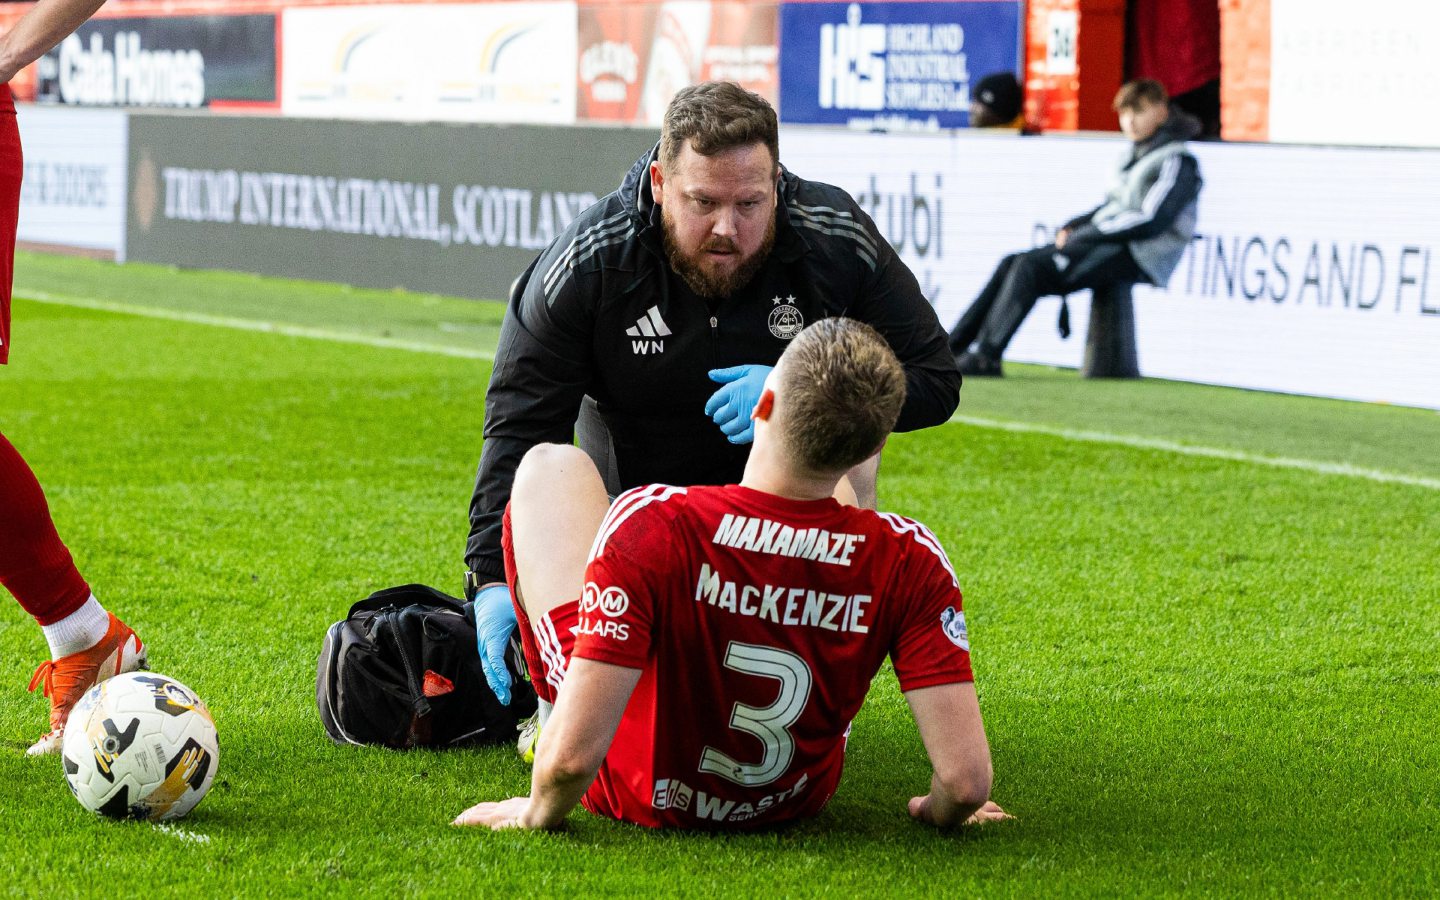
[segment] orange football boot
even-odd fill
[[[109,626],[103,638],[93,647],[64,656],[57,660],[47,660],[38,667],[29,685],[30,692],[43,684],[43,693],[50,701],[50,730],[27,750],[27,755],[35,756],[60,752],[65,725],[72,708],[91,687],[115,675],[146,668],[147,651],[134,631],[109,612]]]

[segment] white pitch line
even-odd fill
[[[1440,479],[1363,468],[1347,464],[1285,457],[1273,457],[1227,449],[1183,444],[1158,438],[1062,428],[1011,421],[989,419],[956,414],[949,421],[978,427],[1012,432],[1041,434],[1072,441],[1112,445],[1224,460],[1438,490]],[[73,297],[16,287],[14,294],[18,297],[45,303],[159,319],[264,333],[494,362],[494,353],[442,345],[369,336],[295,325],[179,311],[120,303],[94,298]]]
[[[984,428],[1020,433],[1033,433],[1056,437],[1071,441],[1112,445],[1224,460],[1388,483],[1440,490],[1440,479],[1364,468],[1351,465],[1298,458],[1268,456],[1229,449],[1183,444],[1158,438],[1062,428],[1018,422],[955,415],[948,421]]]
[[[59,295],[17,287],[13,292],[16,297],[43,303],[201,325],[319,340],[493,362],[494,354],[486,351],[317,328],[306,326],[188,312],[113,302],[99,299]]]
[[[161,832],[187,843],[209,844],[211,840],[210,836],[189,831],[170,824],[160,824],[155,826],[157,831]]]

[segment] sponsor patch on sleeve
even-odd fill
[[[942,628],[947,638],[958,647],[968,652],[970,648],[966,623],[964,612],[952,606],[944,610],[941,615]]]
[[[587,582],[579,606],[579,623],[576,634],[593,635],[626,642],[631,634],[629,624],[616,620],[622,618],[629,609],[630,601],[624,590],[616,586],[609,586],[602,590],[593,582]]]

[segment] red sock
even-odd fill
[[[90,597],[90,588],[75,566],[70,553],[57,534],[43,492],[30,467],[4,436],[0,433],[0,581],[41,625],[49,625],[77,611]]]

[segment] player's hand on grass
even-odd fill
[[[914,798],[909,801],[908,810],[912,818],[937,827],[947,827],[958,824],[975,825],[1014,818],[993,801],[987,801],[977,810],[962,822],[956,822],[953,815],[955,810],[953,804],[937,801],[932,794]]]
[[[508,706],[511,701],[511,676],[504,660],[511,634],[518,622],[508,586],[501,584],[492,584],[483,588],[475,595],[474,604],[478,651],[487,683],[501,704]]]
[[[710,379],[722,385],[709,399],[704,408],[705,414],[711,417],[732,444],[748,444],[754,440],[754,428],[752,416],[762,394],[767,376],[773,367],[760,365],[743,365],[708,371]]]
[[[469,808],[454,819],[451,825],[462,826],[482,826],[497,830],[527,827],[521,823],[529,804],[529,797],[516,797],[497,802],[483,802]]]

